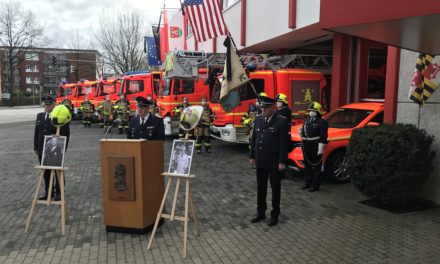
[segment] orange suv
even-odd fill
[[[329,125],[328,136],[328,144],[323,156],[323,167],[326,176],[338,183],[343,183],[349,181],[349,177],[345,167],[345,160],[346,150],[353,130],[367,126],[376,126],[382,124],[383,120],[384,103],[368,103],[354,103],[343,106],[322,117],[327,120]],[[289,161],[289,168],[298,171],[302,171],[304,167],[302,148],[302,141],[298,131],[303,125],[297,125],[291,127],[291,138],[293,142],[294,148],[288,155]]]

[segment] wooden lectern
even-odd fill
[[[102,184],[103,216],[103,221],[107,231],[144,234],[153,228],[157,214],[161,204],[162,197],[164,193],[164,181],[161,175],[164,170],[164,150],[162,141],[158,141],[114,139],[100,140],[100,149]]]

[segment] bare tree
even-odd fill
[[[105,14],[100,17],[100,27],[95,34],[98,44],[103,55],[104,63],[111,66],[115,74],[120,74],[127,71],[139,70],[146,69],[146,57],[143,53],[144,36],[146,32],[146,27],[142,16],[138,13],[129,9],[122,12],[111,14]]]
[[[14,72],[20,64],[27,50],[34,45],[39,45],[43,38],[43,27],[38,25],[34,14],[29,10],[23,9],[19,2],[9,0],[0,2],[0,44],[4,50],[7,63],[7,68],[9,88],[8,91],[10,94],[10,105],[12,107],[15,88],[14,85]]]

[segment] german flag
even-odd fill
[[[440,71],[440,65],[433,63],[434,56],[428,55],[430,54],[420,53],[417,62],[410,88],[410,99],[422,106],[424,103],[439,86],[438,82],[435,80],[437,75]]]

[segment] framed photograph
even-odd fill
[[[192,158],[194,150],[195,142],[194,140],[174,140],[171,155],[169,166],[168,173],[181,174],[189,175],[191,166]]]
[[[66,145],[66,136],[61,136],[51,135],[49,136],[45,136],[43,150],[41,166],[44,167],[56,169],[59,168],[63,168],[64,164],[64,157]]]

